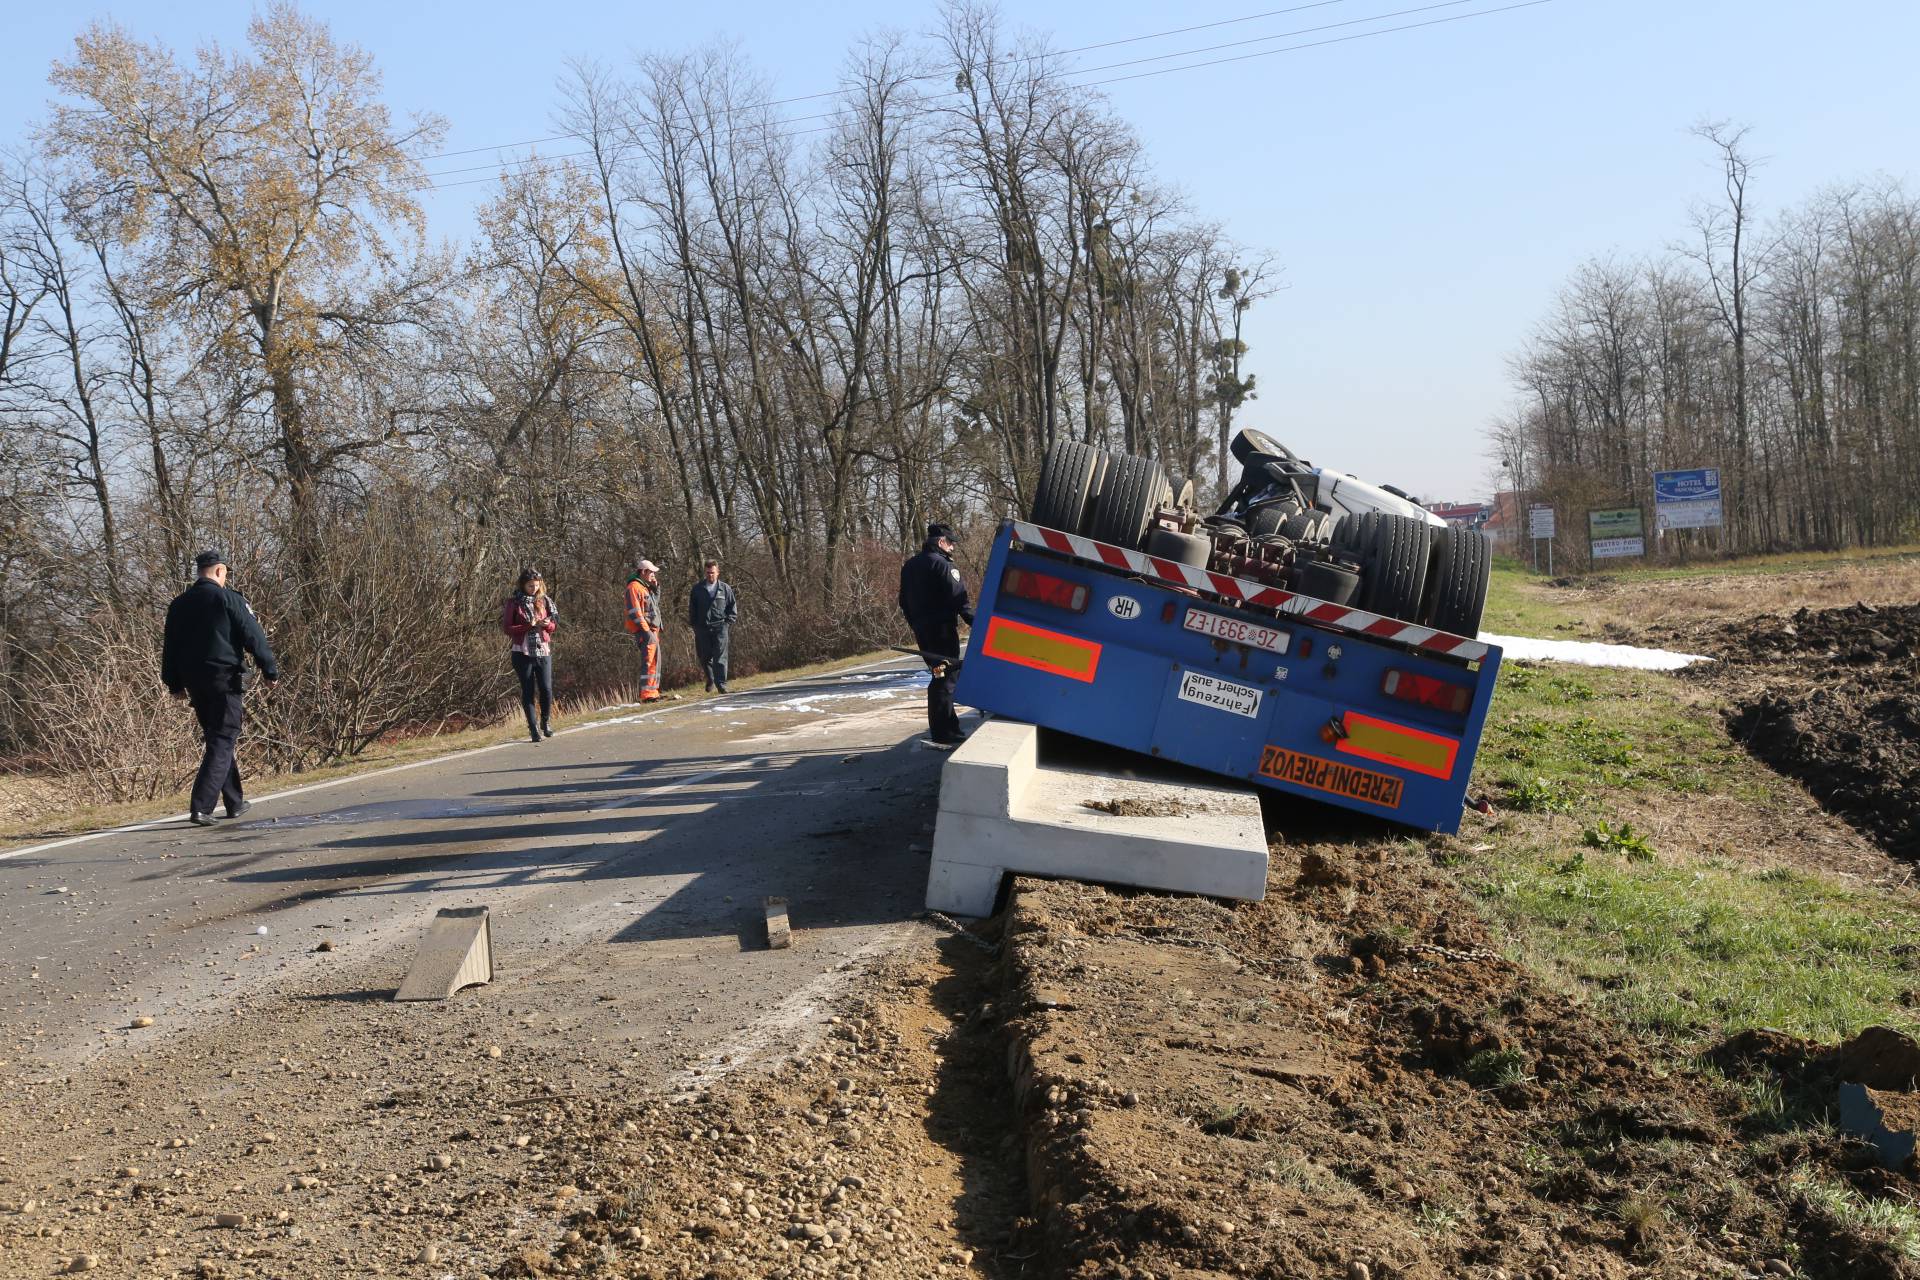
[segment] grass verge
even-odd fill
[[[1529,664],[1503,670],[1477,767],[1478,779],[1503,811],[1490,832],[1465,833],[1452,854],[1463,883],[1510,936],[1516,959],[1589,997],[1609,1014],[1684,1051],[1741,1029],[1766,1026],[1827,1042],[1877,1023],[1920,1033],[1920,963],[1903,941],[1920,935],[1920,898],[1825,871],[1811,854],[1820,821],[1794,787],[1736,748],[1725,736],[1719,706],[1697,686],[1670,675]]]

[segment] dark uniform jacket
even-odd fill
[[[703,578],[693,585],[690,595],[688,620],[690,627],[716,629],[733,624],[737,617],[737,603],[733,589],[722,580],[710,586]]]
[[[244,669],[245,657],[249,654],[268,678],[278,680],[279,668],[266,635],[243,596],[203,577],[171,601],[165,627],[161,676],[168,690],[178,694],[190,688],[235,681]]]
[[[963,619],[971,626],[973,618],[969,595],[959,571],[934,539],[928,539],[920,552],[902,566],[898,603],[922,650],[954,657],[959,657],[957,620]]]

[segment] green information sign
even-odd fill
[[[1620,508],[1588,511],[1591,556],[1594,560],[1645,555],[1642,514],[1639,508]]]

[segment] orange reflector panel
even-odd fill
[[[1389,764],[1441,779],[1450,778],[1460,744],[1454,739],[1350,711],[1343,718],[1347,736],[1335,745],[1338,751]]]
[[[1102,645],[1002,617],[995,617],[990,622],[982,653],[986,656],[1049,673],[1088,683],[1094,682]]]

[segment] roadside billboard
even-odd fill
[[[1718,467],[1654,472],[1655,508],[1655,527],[1657,531],[1692,528],[1717,528],[1723,525],[1720,473]]]
[[[1529,536],[1533,539],[1551,539],[1555,537],[1555,510],[1549,505],[1534,505],[1529,508]]]
[[[1642,513],[1638,507],[1588,511],[1591,556],[1594,560],[1645,555]]]

